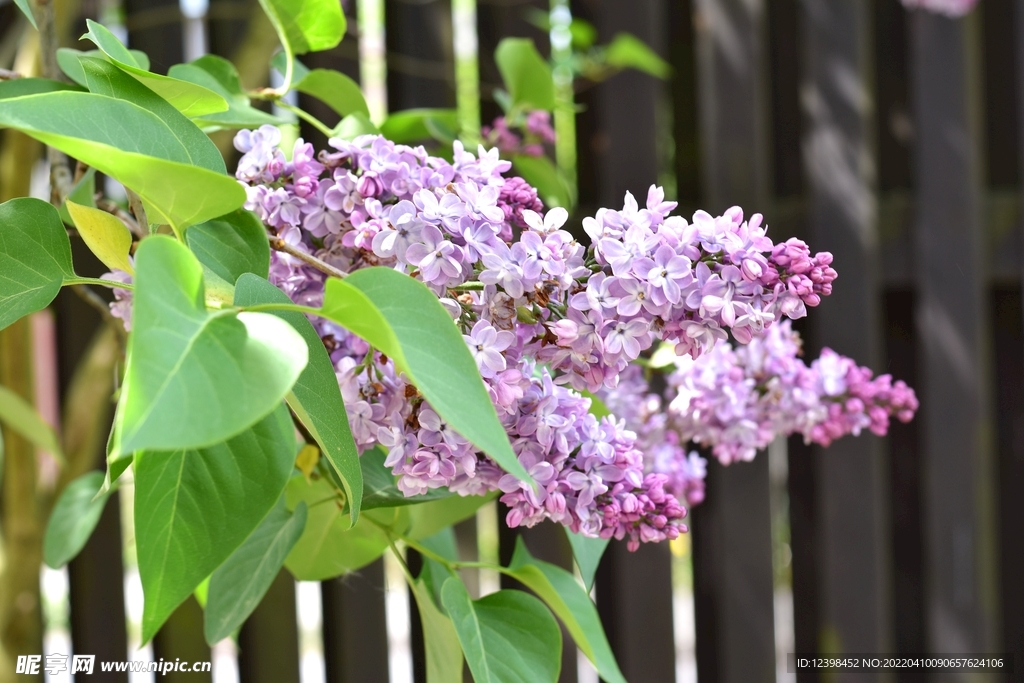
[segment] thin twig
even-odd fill
[[[62,80],[62,73],[57,62],[56,53],[60,43],[55,22],[55,12],[52,0],[36,0],[35,4],[40,44],[40,58],[43,69],[43,74],[47,79]],[[50,166],[51,202],[55,206],[61,206],[72,189],[72,177],[67,156],[52,146],[48,146],[47,155]]]
[[[126,334],[123,321],[113,316],[110,311],[108,303],[97,294],[87,285],[74,285],[69,288],[84,301],[99,312],[105,323],[112,327],[117,335],[119,341],[119,345],[123,348]]]
[[[106,198],[97,198],[96,203],[97,207],[119,218],[129,229],[134,235],[140,239],[148,236],[147,232],[142,230],[139,225],[133,217],[122,209],[118,204]]]
[[[282,252],[294,257],[330,276],[341,278],[347,277],[346,273],[315,257],[293,247],[277,236],[268,235],[269,244],[274,250]]]
[[[0,68],[0,81],[14,80],[18,79],[23,78],[22,74],[17,72],[6,69]]]
[[[148,231],[149,227],[148,219],[140,197],[132,190],[125,188],[129,203],[129,207],[134,215],[139,229],[144,232]]]

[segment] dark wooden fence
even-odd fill
[[[840,277],[834,293],[800,325],[812,355],[825,345],[909,382],[918,390],[922,410],[911,425],[895,425],[888,438],[850,437],[825,450],[790,439],[783,511],[788,521],[797,652],[959,653],[1016,652],[1016,673],[986,679],[1024,682],[1024,345],[1021,160],[1024,155],[1024,1],[985,0],[962,21],[905,9],[893,0],[575,0],[571,11],[594,25],[604,42],[621,30],[636,34],[666,57],[675,69],[666,83],[634,71],[598,84],[580,84],[578,127],[580,216],[620,203],[626,190],[643,197],[652,181],[667,182],[686,212],[701,207],[716,213],[736,204],[764,214],[775,237],[802,236],[815,248],[832,250]],[[763,453],[753,463],[710,467],[706,502],[691,512],[697,665],[700,683],[752,683],[776,679],[775,585],[768,458]],[[613,543],[598,573],[596,596],[605,627],[627,679],[641,683],[673,681],[675,676],[670,552],[666,546],[646,546],[632,555]],[[385,0],[390,108],[455,105],[450,3],[445,0]],[[324,582],[322,589],[327,680],[331,683],[385,680],[388,663],[382,566],[379,562],[351,577]],[[76,650],[121,660],[126,646],[119,555],[122,541],[115,499],[85,551],[70,565],[72,634]],[[286,683],[300,679],[294,589],[284,574],[240,635],[239,669],[244,683]],[[546,36],[524,20],[526,9],[548,7],[542,0],[479,0],[478,12],[485,118],[499,113],[489,94],[498,77],[490,55],[502,36],[531,35],[546,52]],[[126,0],[130,42],[150,54],[158,71],[182,59],[179,10],[173,0]],[[207,18],[211,49],[230,57],[261,25],[247,23],[253,0],[214,0]],[[208,659],[196,605],[190,601],[177,612],[153,644],[156,657]],[[62,377],[81,354],[99,320],[77,299],[64,295],[57,303]],[[534,553],[569,567],[570,556],[558,529],[542,527],[523,532]],[[359,76],[355,17],[348,41],[316,62]],[[967,681],[968,677],[907,671],[892,677],[859,674],[856,680]],[[568,652],[562,681],[576,681],[575,654]],[[517,531],[501,530],[501,555],[507,557]],[[838,680],[803,672],[797,681]]]

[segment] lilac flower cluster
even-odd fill
[[[886,434],[892,417],[908,423],[919,406],[913,389],[887,375],[872,379],[872,371],[827,348],[808,366],[800,359],[801,339],[786,320],[744,346],[735,347],[723,342],[698,359],[678,358],[667,380],[668,409],[663,409],[663,396],[652,392],[639,364],[628,366],[616,388],[599,391],[597,396],[638,435],[637,447],[645,454],[644,472],[667,475],[666,490],[692,507],[703,500],[706,461],[688,448],[692,445],[707,447],[724,464],[750,459],[777,437],[800,432],[807,441],[826,446],[848,434],[858,435],[865,428],[880,436]]]
[[[503,116],[495,119],[491,126],[483,126],[482,133],[487,144],[497,148],[505,157],[518,154],[537,157],[545,156],[545,145],[553,145],[555,141],[555,132],[552,126],[550,113],[543,110],[533,110],[517,121],[511,121]]]
[[[389,450],[387,461],[407,496],[443,486],[464,494],[501,489],[511,525],[532,524],[549,517],[591,536],[628,538],[631,544],[672,538],[685,529],[678,498],[665,490],[669,476],[645,471],[643,454],[621,420],[593,418],[578,390],[615,386],[621,371],[658,337],[674,342],[678,351],[700,356],[730,329],[743,342],[784,315],[799,316],[829,293],[834,276],[829,253],[812,256],[804,243],[794,240],[775,246],[765,235],[758,216],[746,223],[737,208],[718,218],[699,212],[692,223],[669,214],[675,206],[652,187],[644,210],[628,194],[624,211],[603,210],[584,224],[594,243],[588,250],[562,228],[569,214],[557,208],[543,214],[534,189],[521,180],[502,176],[511,166],[493,150],[472,155],[456,141],[452,163],[377,136],[330,141],[333,150],[314,156],[312,146],[297,140],[289,161],[280,149],[276,128],[240,132],[235,145],[244,152],[236,177],[247,187],[248,205],[281,239],[344,272],[379,264],[410,274],[432,288],[463,333],[520,460],[541,487],[536,491],[508,476],[446,425],[387,361],[338,328],[320,321],[320,331],[336,365],[354,435],[361,450],[380,445]],[[324,275],[290,256],[275,252],[270,279],[297,302],[316,306],[322,298]]]
[[[977,3],[978,0],[902,0],[904,6],[909,9],[920,8],[953,18],[961,17],[969,13]]]
[[[698,359],[677,358],[676,368],[668,377],[669,391],[668,422],[683,442],[691,441],[709,448],[723,464],[754,458],[756,451],[767,446],[777,435],[803,434],[805,440],[825,446],[847,434],[859,435],[863,428],[884,436],[893,417],[908,423],[919,406],[914,391],[901,381],[893,381],[889,374],[872,379],[871,370],[827,348],[808,366],[799,357],[802,343],[799,336],[786,320],[744,346],[722,344]]]

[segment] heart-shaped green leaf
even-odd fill
[[[388,537],[375,522],[402,534],[408,526],[408,514],[405,508],[364,510],[356,524],[351,526],[347,515],[343,512],[340,499],[331,483],[322,478],[307,482],[302,475],[291,478],[287,490],[288,508],[293,509],[302,501],[309,507],[305,530],[286,560],[285,565],[298,580],[318,581],[342,575],[359,569],[380,557],[388,547]]]
[[[195,119],[197,123],[207,128],[220,128],[257,127],[261,125],[279,125],[286,122],[280,118],[252,107],[250,100],[243,90],[237,70],[230,61],[215,55],[206,55],[187,64],[179,64],[171,67],[167,75],[175,78],[202,86],[222,96],[228,103],[227,111],[203,115]]]
[[[200,262],[225,281],[232,284],[245,274],[253,274],[264,279],[269,275],[270,251],[266,229],[256,216],[247,210],[240,209],[231,213],[191,227],[186,234],[187,244]]]
[[[54,147],[116,179],[139,194],[153,212],[150,216],[151,223],[164,222],[181,230],[189,225],[216,217],[237,209],[245,202],[245,192],[236,180],[226,175],[193,165],[192,154],[160,119],[151,112],[130,102],[90,93],[64,91],[39,94],[4,100],[0,112],[0,126],[13,128]]]
[[[129,254],[132,244],[132,236],[126,226],[116,217],[107,212],[98,209],[79,205],[69,200],[66,203],[67,210],[84,242],[102,263],[112,270],[120,270],[134,275],[134,268],[130,261]]]
[[[504,38],[499,44],[495,52],[495,60],[514,105],[529,109],[553,110],[555,106],[554,89],[551,68],[537,50],[532,40],[525,38]]]
[[[517,541],[512,561],[505,573],[523,583],[541,598],[559,618],[572,636],[579,648],[595,666],[602,679],[610,683],[626,683],[613,655],[594,603],[572,574],[555,565],[532,558],[521,537]]]
[[[168,236],[155,236],[143,241],[136,252],[136,286],[133,305],[133,331],[129,343],[126,382],[121,395],[121,428],[115,453],[126,454],[143,449],[169,450],[212,446],[243,431],[278,407],[305,367],[308,355],[306,342],[288,323],[270,314],[206,310],[202,267],[188,249]]]
[[[313,69],[294,85],[294,89],[317,98],[327,104],[342,117],[355,113],[360,113],[369,118],[369,110],[360,87],[353,79],[335,70],[323,69]]]
[[[144,642],[149,640],[182,601],[238,548],[260,523],[281,496],[293,467],[296,448],[293,425],[284,404],[248,430],[224,443],[200,450],[142,451],[135,456],[135,525],[139,568],[145,596],[142,630]]]
[[[513,451],[471,355],[461,334],[434,294],[419,281],[389,268],[373,267],[356,271],[343,280],[332,278],[327,280],[323,305],[320,314],[351,330],[394,361],[430,403],[434,410],[459,433],[492,458],[509,473],[525,481],[532,480]]]
[[[196,84],[170,77],[154,74],[138,63],[134,55],[105,27],[87,18],[87,33],[81,38],[91,40],[111,61],[168,102],[189,118],[228,110],[228,106],[224,98],[212,91]]]
[[[339,2],[335,0],[260,0],[261,5],[270,19],[277,32],[285,51],[291,55],[297,55],[330,49],[338,45],[346,31],[346,21]]]
[[[302,534],[306,523],[307,509],[304,503],[300,503],[293,512],[288,511],[283,495],[276,505],[247,539],[212,575],[209,582],[205,610],[205,634],[207,642],[212,645],[234,634],[258,605],[278,574],[287,556]]]
[[[473,601],[460,579],[453,577],[446,580],[442,588],[442,601],[454,626],[475,683],[556,683],[561,664],[561,632],[550,612],[538,599],[524,592],[515,590],[502,590]]]
[[[5,328],[22,317],[42,309],[49,305],[57,295],[65,279],[74,277],[69,240],[57,210],[45,201],[31,198],[19,198],[0,204],[0,329]]]
[[[296,312],[282,311],[274,313],[293,326],[305,340],[309,351],[309,361],[287,399],[296,415],[314,438],[343,483],[353,523],[358,520],[363,492],[363,480],[357,448],[351,434],[346,412],[334,367],[319,336],[305,315]],[[266,303],[290,303],[288,296],[267,281],[250,274],[239,277],[235,290],[235,305],[244,306]],[[263,245],[268,241],[263,237]]]
[[[44,561],[52,568],[62,567],[77,556],[88,540],[99,521],[110,494],[98,495],[104,480],[104,473],[100,471],[92,471],[81,476],[70,483],[64,490],[51,513],[44,539]]]

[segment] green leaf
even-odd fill
[[[409,143],[431,138],[431,132],[427,125],[428,120],[435,120],[445,127],[453,129],[458,128],[458,115],[456,109],[408,109],[389,115],[381,126],[381,134],[397,143]]]
[[[221,278],[232,285],[244,274],[250,273],[264,279],[269,275],[270,251],[266,229],[255,215],[243,208],[220,217],[194,226],[185,233],[188,246],[200,262]]]
[[[605,49],[605,60],[607,64],[620,68],[633,68],[649,74],[660,79],[667,79],[671,74],[673,68],[646,44],[634,35],[627,33],[617,33]]]
[[[65,204],[79,234],[88,247],[101,262],[112,270],[120,270],[134,275],[134,268],[129,259],[129,254],[132,244],[132,237],[130,232],[120,219],[102,210],[79,205],[69,199]]]
[[[75,92],[52,92],[5,100],[0,110],[0,125],[16,129],[56,148],[114,178],[140,195],[151,211],[151,223],[164,222],[182,229],[189,225],[225,214],[241,206],[245,200],[245,191],[234,178],[193,165],[191,154],[157,116],[133,103],[91,93]]]
[[[0,100],[48,92],[67,91],[75,91],[80,90],[76,86],[61,82],[42,78],[20,78],[0,82]]]
[[[347,140],[352,140],[361,135],[372,134],[378,134],[380,131],[367,116],[361,113],[354,113],[346,116],[338,123],[332,131],[331,137],[336,137]]]
[[[386,267],[372,267],[356,271],[343,280],[332,278],[327,279],[322,315],[349,329],[393,360],[431,404],[432,408],[460,434],[493,459],[508,472],[524,481],[532,481],[513,451],[471,355],[458,329],[433,293],[421,283],[406,275]]]
[[[358,451],[350,431],[345,408],[334,367],[319,336],[305,315],[295,312],[274,312],[299,332],[307,344],[309,361],[286,400],[296,415],[314,438],[344,486],[353,522],[358,520],[363,492],[363,482]],[[235,305],[248,306],[260,303],[290,303],[288,296],[267,281],[251,275],[243,275],[236,284]]]
[[[439,610],[424,579],[420,578],[412,584],[411,589],[418,608],[424,637],[427,683],[450,683],[462,680],[463,664],[462,650],[459,639],[451,620]]]
[[[149,71],[139,63],[133,52],[128,50],[107,28],[87,18],[88,32],[81,38],[90,40],[115,64],[172,105],[183,114],[189,117],[195,117],[228,110],[228,105],[224,98],[212,91],[199,85],[167,76],[158,75]]]
[[[610,683],[627,683],[620,671],[603,630],[597,610],[586,591],[581,587],[572,574],[555,565],[532,558],[521,537],[517,541],[512,561],[505,573],[521,582],[539,596],[559,618],[572,636],[579,648],[595,666],[602,679]]]
[[[86,87],[85,75],[79,57],[84,56],[106,58],[101,50],[96,49],[85,51],[68,48],[59,48],[56,54],[58,65],[67,77],[80,86]],[[149,59],[145,53],[137,50],[129,50],[130,55],[134,58],[135,63],[142,69],[149,69]]]
[[[360,113],[369,118],[369,110],[359,85],[353,79],[335,70],[323,69],[314,69],[308,73],[294,84],[293,88],[298,91],[317,98],[329,106],[342,117],[355,113]]]
[[[318,51],[328,50],[338,45],[346,31],[346,21],[339,2],[335,0],[259,0],[262,6],[276,30],[286,52],[291,55],[297,55]]]
[[[15,392],[0,385],[0,420],[9,428],[39,449],[50,453],[63,462],[65,457],[61,448],[59,439],[52,426],[47,423],[31,404]]]
[[[541,199],[547,207],[560,206],[571,210],[574,205],[575,201],[571,187],[560,171],[548,157],[538,157],[516,154],[512,159],[515,172],[536,188]]]
[[[557,681],[561,664],[561,631],[548,609],[536,598],[522,591],[502,590],[477,600],[472,600],[462,582],[454,576],[445,582],[442,589],[442,601],[453,623],[475,683],[540,683]]]
[[[308,355],[306,341],[287,323],[273,315],[258,313],[206,312],[202,267],[187,248],[169,237],[156,235],[143,241],[136,253],[136,284],[133,307],[133,332],[129,340],[126,382],[121,394],[122,426],[116,454],[126,454],[143,449],[165,450],[208,447],[240,433],[278,407],[305,367]]]
[[[15,3],[21,11],[27,18],[33,27],[34,28],[39,29],[31,7],[29,0],[15,0]]]
[[[293,467],[295,454],[294,428],[286,408],[281,404],[278,409],[250,429],[228,441],[202,450],[142,451],[135,456],[135,524],[139,566],[145,597],[142,626],[143,642],[148,641],[183,600],[238,548],[260,523],[281,496]]]
[[[550,111],[555,108],[554,88],[551,68],[537,50],[532,40],[524,38],[503,38],[495,51],[495,60],[514,105],[528,109],[541,109]]]
[[[236,632],[258,605],[280,571],[286,557],[301,535],[306,523],[307,509],[301,501],[293,512],[288,511],[283,495],[277,504],[239,548],[233,552],[223,564],[214,571],[210,579],[205,610],[205,638],[212,645]]]
[[[98,495],[104,480],[104,473],[100,471],[91,471],[79,477],[66,486],[51,513],[44,539],[43,555],[45,563],[50,567],[55,569],[63,566],[76,557],[88,540],[99,521],[110,494]]]
[[[253,128],[263,125],[281,125],[285,120],[253,107],[241,84],[237,69],[230,61],[215,55],[206,55],[186,64],[173,65],[168,72],[169,76],[205,87],[223,97],[228,105],[227,111],[208,114],[193,119],[200,125],[213,128],[233,128],[246,127]]]
[[[95,168],[89,168],[75,185],[58,211],[63,222],[68,225],[73,225],[74,223],[67,209],[67,202],[73,202],[79,205],[88,207],[95,208]]]
[[[19,198],[0,204],[0,329],[5,328],[22,317],[40,310],[49,305],[57,295],[65,279],[74,277],[69,240],[57,210],[45,201],[31,198]]]
[[[128,101],[152,113],[162,121],[187,154],[189,163],[220,174],[227,173],[224,160],[216,146],[196,125],[167,101],[152,90],[111,63],[94,57],[82,56],[80,60],[89,90],[94,93]]]
[[[322,478],[308,482],[300,475],[290,479],[287,490],[288,508],[293,509],[303,500],[309,508],[305,531],[287,558],[285,565],[297,579],[317,581],[335,577],[362,568],[382,555],[388,547],[388,539],[382,530],[369,519],[393,528],[400,534],[408,527],[408,515],[405,508],[364,510],[356,524],[351,526],[347,514],[343,513],[340,499],[330,482]]]
[[[595,575],[601,559],[611,539],[591,538],[573,532],[567,527],[563,527],[571,545],[576,564],[588,593],[592,589]]]

